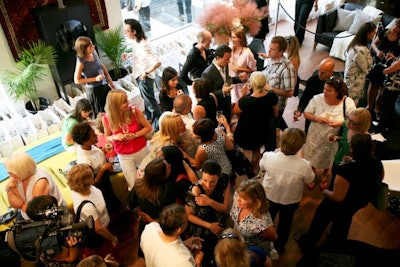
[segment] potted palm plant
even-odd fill
[[[127,74],[127,70],[124,69],[122,55],[126,52],[127,48],[125,37],[123,33],[123,25],[121,24],[117,26],[117,27],[103,31],[101,27],[95,27],[95,35],[96,43],[97,47],[101,49],[110,61],[112,66],[112,70],[110,72],[110,76],[115,80],[121,78]]]
[[[11,97],[18,101],[20,100],[25,101],[30,101],[34,112],[40,110],[41,103],[40,102],[36,83],[42,80],[46,76],[51,75],[48,66],[55,66],[57,60],[57,56],[55,48],[46,44],[45,42],[38,40],[40,41],[30,43],[28,49],[24,48],[19,55],[19,61],[17,61],[12,69],[6,69],[1,72],[1,81],[8,86],[8,92]]]

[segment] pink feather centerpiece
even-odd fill
[[[257,9],[257,5],[252,2],[247,4],[247,1],[242,0],[240,1],[235,1],[233,5],[231,5],[225,2],[218,2],[208,7],[204,10],[203,15],[199,17],[198,21],[201,26],[211,32],[215,38],[216,44],[228,43],[231,32],[233,28],[242,27],[246,32],[253,31],[258,31],[261,25],[259,21],[263,18],[261,12]]]

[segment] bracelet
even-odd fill
[[[229,132],[230,133],[225,134],[229,137],[233,137],[233,134]]]

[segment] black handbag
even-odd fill
[[[233,171],[237,174],[240,175],[247,175],[249,179],[255,177],[255,174],[252,169],[252,164],[247,158],[244,154],[241,148],[235,143],[234,149],[232,150],[227,150],[226,153],[231,163]]]
[[[382,85],[385,79],[385,74],[383,74],[383,70],[388,67],[387,66],[387,65],[381,62],[374,64],[371,69],[367,76],[367,77],[372,83]]]

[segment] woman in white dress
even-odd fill
[[[328,142],[329,134],[338,135],[344,119],[356,108],[353,99],[346,97],[347,91],[347,87],[342,79],[333,76],[325,82],[323,93],[314,96],[304,111],[305,118],[311,121],[305,145],[303,146],[304,158],[310,161],[316,175],[322,174],[320,185],[321,190],[328,188],[328,180],[331,173],[331,168],[338,146],[336,142]],[[311,189],[316,185],[312,183],[307,186]],[[343,105],[345,101],[345,106]]]

